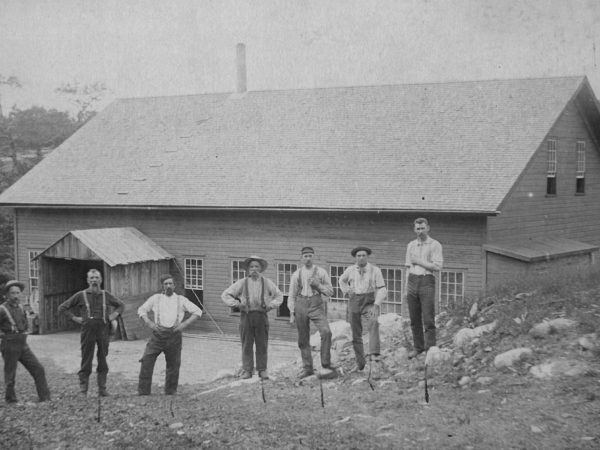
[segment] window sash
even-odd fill
[[[557,141],[555,139],[551,139],[547,141],[548,166],[547,175],[549,177],[555,177],[557,172],[557,144],[556,146]]]
[[[577,141],[576,144],[577,163],[576,170],[576,178],[584,178],[585,174],[586,156],[586,145],[585,141]]]
[[[185,282],[184,280],[185,289],[192,289],[203,290],[203,258],[184,258],[184,264]]]
[[[347,302],[348,299],[345,297],[339,285],[339,279],[347,268],[347,266],[343,265],[330,265],[330,279],[332,283],[333,293],[329,300],[336,302]]]
[[[232,260],[231,263],[231,278],[232,284],[246,277],[246,270],[243,268],[244,260]]]
[[[466,282],[465,284],[466,273],[464,270],[456,269],[452,269],[448,270],[441,270],[439,278],[439,297],[440,305],[447,307],[450,303],[455,304],[461,304],[464,300],[465,290]]]
[[[403,279],[404,281],[404,275],[405,269],[403,268],[391,266],[381,266],[382,275],[388,292],[387,300],[383,301],[381,307],[381,313],[383,314],[392,312],[397,314],[401,314],[401,303],[405,293]]]
[[[37,250],[28,250],[29,261],[29,265],[28,269],[29,275],[29,304],[36,304],[39,300],[39,260],[32,260],[41,253]]]
[[[277,276],[278,286],[283,295],[289,295],[290,283],[292,274],[298,269],[298,263],[277,263]]]

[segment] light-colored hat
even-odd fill
[[[253,255],[249,257],[244,261],[244,267],[247,272],[248,270],[249,264],[253,261],[258,261],[261,266],[261,272],[263,272],[267,269],[268,265],[268,263],[265,259],[260,257],[260,256]]]
[[[5,287],[6,292],[8,292],[9,289],[14,286],[18,286],[23,292],[25,289],[25,284],[17,280],[10,280],[6,282]]]

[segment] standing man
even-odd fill
[[[138,310],[138,315],[152,331],[152,334],[141,359],[141,367],[139,375],[138,395],[150,395],[153,372],[156,360],[160,353],[164,353],[166,364],[165,395],[174,395],[177,391],[181,361],[182,339],[182,331],[202,315],[202,310],[186,298],[175,293],[175,286],[173,278],[169,273],[160,277],[163,292],[152,295]],[[149,311],[153,312],[153,321],[148,318]],[[185,312],[191,315],[184,321]]]
[[[6,403],[16,403],[15,382],[17,366],[17,362],[21,362],[34,379],[39,400],[41,402],[50,400],[50,394],[43,366],[39,362],[26,342],[28,326],[28,321],[20,301],[21,294],[25,287],[23,283],[16,280],[11,280],[6,283],[7,300],[0,307],[0,348],[4,362],[5,397]]]
[[[298,334],[298,345],[300,349],[303,362],[303,369],[299,375],[300,380],[313,374],[313,361],[310,343],[310,320],[316,325],[321,337],[321,367],[332,370],[331,361],[331,344],[332,334],[328,323],[326,309],[321,295],[329,297],[333,294],[333,289],[329,275],[326,270],[313,264],[314,251],[313,247],[304,247],[301,251],[301,258],[302,266],[291,275],[290,288],[287,305],[290,312],[290,324],[296,323]]]
[[[87,395],[89,379],[91,373],[95,347],[97,346],[97,379],[99,396],[109,396],[106,387],[108,368],[106,359],[109,348],[109,334],[111,323],[124,311],[124,303],[105,290],[101,290],[102,274],[97,269],[90,269],[87,274],[88,288],[75,294],[59,306],[58,311],[65,314],[68,318],[81,325],[81,349],[82,359],[79,374],[80,390],[81,394]],[[109,307],[114,308],[111,313]],[[74,309],[77,315],[73,313]]]
[[[443,263],[442,247],[440,243],[429,236],[430,227],[426,218],[417,218],[414,222],[414,228],[417,238],[408,244],[406,255],[406,265],[409,269],[407,292],[407,300],[413,338],[414,348],[409,354],[409,358],[413,358],[436,344],[435,309],[435,280],[433,272],[441,270]]]
[[[367,324],[367,328],[369,335],[369,356],[371,360],[379,360],[380,350],[380,342],[378,318],[380,314],[380,305],[387,296],[387,291],[381,271],[378,267],[367,261],[372,252],[371,248],[360,246],[352,249],[351,254],[356,259],[356,264],[347,268],[339,279],[339,284],[343,293],[348,295],[349,299],[348,307],[353,338],[353,345],[358,370],[362,370],[366,364],[362,337],[363,327],[363,319]]]
[[[221,298],[228,307],[240,307],[240,331],[242,350],[242,371],[241,378],[246,379],[251,378],[254,370],[254,345],[256,348],[256,367],[259,377],[264,380],[268,379],[267,367],[268,351],[268,333],[269,329],[268,312],[280,306],[283,301],[283,295],[275,283],[262,275],[268,266],[267,261],[259,256],[251,256],[244,261],[244,266],[247,276],[237,281],[223,292]]]

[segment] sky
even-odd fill
[[[5,112],[14,104],[21,108],[37,105],[62,110],[70,108],[65,99],[53,91],[64,83],[105,83],[109,91],[100,109],[115,98],[175,95],[235,91],[235,47],[238,42],[246,43],[248,90],[260,90],[434,82],[575,75],[587,75],[596,95],[600,97],[600,0],[209,0],[0,0],[0,75],[18,77],[24,87],[18,89],[0,85],[0,101]]]

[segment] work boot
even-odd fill
[[[264,371],[259,371],[259,376],[261,380],[269,380],[269,378],[267,370],[262,370]]]
[[[88,391],[89,381],[89,377],[84,375],[80,375],[79,380],[80,393],[84,396],[86,396]]]
[[[311,369],[303,369],[298,375],[298,379],[303,379],[313,375],[314,373],[315,372]]]
[[[109,396],[109,392],[108,394],[106,387],[107,379],[107,373],[97,373],[98,391],[98,395],[102,397],[106,397]]]
[[[248,371],[243,371],[240,376],[241,379],[248,379],[252,378],[252,373]]]

